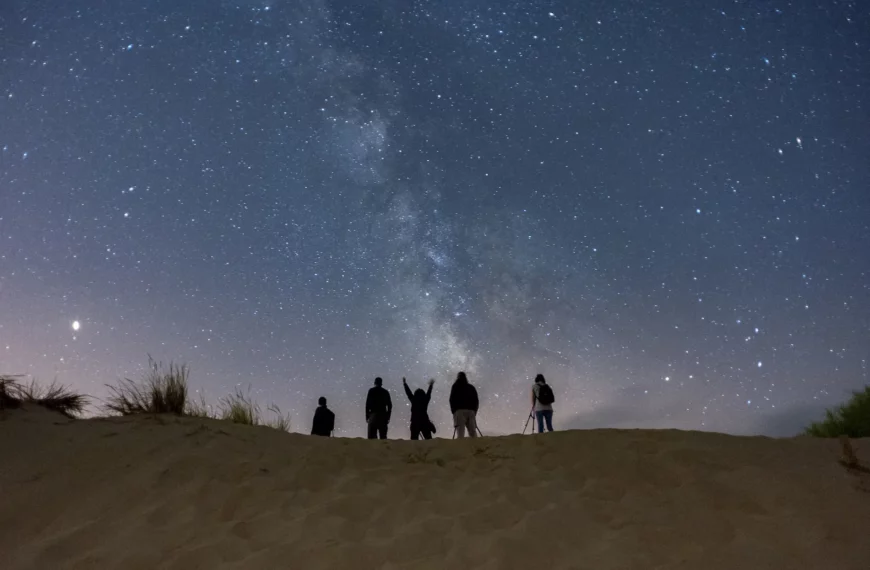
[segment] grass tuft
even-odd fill
[[[221,399],[219,405],[219,419],[225,420],[234,423],[254,426],[261,425],[261,417],[259,405],[254,402],[250,395],[250,387],[248,394],[243,393],[238,387],[234,393]]]
[[[27,384],[18,383],[18,377],[6,376],[0,378],[0,409],[12,409],[19,408],[24,404],[38,405],[52,411],[58,412],[69,418],[74,418],[82,414],[89,401],[87,396],[73,391],[67,387],[54,382],[46,386],[41,386],[34,381]]]
[[[185,415],[189,408],[188,397],[188,384],[189,368],[185,365],[176,365],[172,363],[165,366],[149,357],[148,370],[142,380],[136,382],[129,379],[122,380],[115,386],[108,386],[111,392],[105,405],[107,411],[125,416],[139,414],[164,414]]]
[[[16,409],[21,407],[21,402],[17,395],[17,388],[19,385],[17,381],[18,376],[0,376],[0,410],[7,409]]]
[[[275,419],[271,420],[266,423],[268,427],[289,433],[291,429],[291,418],[290,414],[283,414],[279,407],[273,404],[269,406],[268,410],[277,416]]]
[[[254,426],[264,426],[282,431],[289,432],[291,427],[291,417],[282,413],[279,407],[275,405],[271,405],[266,409],[277,417],[265,422],[260,407],[251,397],[249,388],[247,393],[243,393],[238,387],[235,392],[220,401],[217,418],[223,420],[238,424]]]

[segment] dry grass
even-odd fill
[[[58,412],[69,418],[74,418],[82,414],[89,401],[87,396],[73,391],[67,387],[54,382],[46,386],[40,386],[35,380],[27,384],[21,384],[17,379],[21,377],[7,376],[0,378],[0,409],[14,409],[26,404],[38,405],[52,411]]]
[[[220,400],[219,407],[218,418],[224,420],[239,424],[256,426],[261,424],[261,417],[259,405],[254,402],[250,395],[250,388],[247,395],[237,388],[234,394],[227,396]]]
[[[276,417],[265,419],[260,407],[250,395],[250,386],[246,394],[237,388],[234,393],[220,400],[216,408],[208,405],[203,394],[199,394],[196,400],[190,398],[189,380],[189,369],[188,365],[164,364],[149,357],[147,370],[140,380],[122,379],[115,385],[107,385],[111,393],[101,407],[111,415],[168,414],[188,417],[217,419],[245,425],[270,427],[282,431],[289,432],[291,427],[291,416],[283,414],[278,406],[271,405],[266,410]],[[42,388],[35,383],[21,384],[18,376],[0,376],[0,409],[20,408],[22,404],[31,403],[59,412],[71,418],[82,414],[89,401],[89,397],[55,383]]]
[[[105,405],[107,411],[124,416],[140,414],[162,414],[187,415],[188,407],[188,384],[189,368],[185,365],[176,365],[172,363],[165,366],[149,357],[148,371],[139,382],[128,379],[121,380],[116,386],[107,385],[111,392]]]
[[[278,406],[272,404],[266,409],[276,415],[276,419],[264,420],[260,407],[251,397],[249,388],[247,393],[243,393],[238,387],[235,392],[220,401],[217,419],[228,421],[239,424],[255,426],[265,426],[282,431],[289,432],[291,425],[291,419],[289,415],[284,415]]]
[[[0,376],[0,410],[7,409],[16,409],[21,407],[21,402],[17,395],[16,388],[18,385],[16,376]]]
[[[288,414],[283,414],[279,407],[273,404],[269,406],[268,410],[276,415],[277,418],[267,421],[265,425],[271,428],[290,433],[291,427],[291,416]]]

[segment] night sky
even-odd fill
[[[870,380],[870,6],[862,1],[494,1],[164,0],[93,2],[1,1],[0,6],[0,373],[27,374],[105,397],[105,384],[141,374],[148,355],[191,365],[191,384],[213,402],[238,387],[293,414],[294,430],[308,430],[318,395],[328,397],[341,435],[363,435],[363,399],[375,376],[383,376],[397,403],[390,435],[409,437],[402,375],[415,387],[437,378],[430,412],[442,436],[451,437],[447,392],[456,371],[465,370],[481,392],[480,428],[486,433],[520,432],[528,414],[531,377],[542,371],[555,388],[555,427],[660,427],[787,435]]]

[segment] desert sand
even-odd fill
[[[377,441],[317,438],[211,420],[169,417],[140,417],[72,421],[40,409],[0,412],[0,569],[306,569],[518,569],[867,570],[870,566],[870,489],[863,473],[840,466],[840,442],[827,440],[750,438],[698,432],[633,430],[599,430],[454,441]],[[858,458],[867,465],[870,440],[852,441]]]

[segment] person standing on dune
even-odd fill
[[[470,437],[475,438],[478,430],[475,418],[479,408],[479,400],[477,390],[468,380],[465,372],[460,371],[452,386],[449,401],[457,437],[464,438],[467,430]]]
[[[545,377],[541,374],[537,374],[532,389],[532,404],[536,417],[538,425],[538,433],[543,433],[545,422],[548,431],[554,431],[552,424],[554,395],[552,388],[546,382]]]
[[[425,440],[431,439],[433,434],[436,430],[428,415],[428,408],[434,383],[434,379],[428,380],[428,389],[425,391],[419,388],[412,392],[403,376],[403,386],[406,394],[411,404],[411,413],[410,428],[412,440],[418,440],[421,434]]]
[[[311,435],[330,437],[334,429],[335,414],[327,408],[327,401],[325,397],[320,397],[318,401],[318,407],[315,412],[312,426]]]
[[[387,432],[392,410],[392,403],[390,394],[386,389],[382,387],[382,378],[376,377],[374,383],[374,387],[370,388],[368,392],[365,407],[366,420],[368,428],[368,439],[387,439]]]

